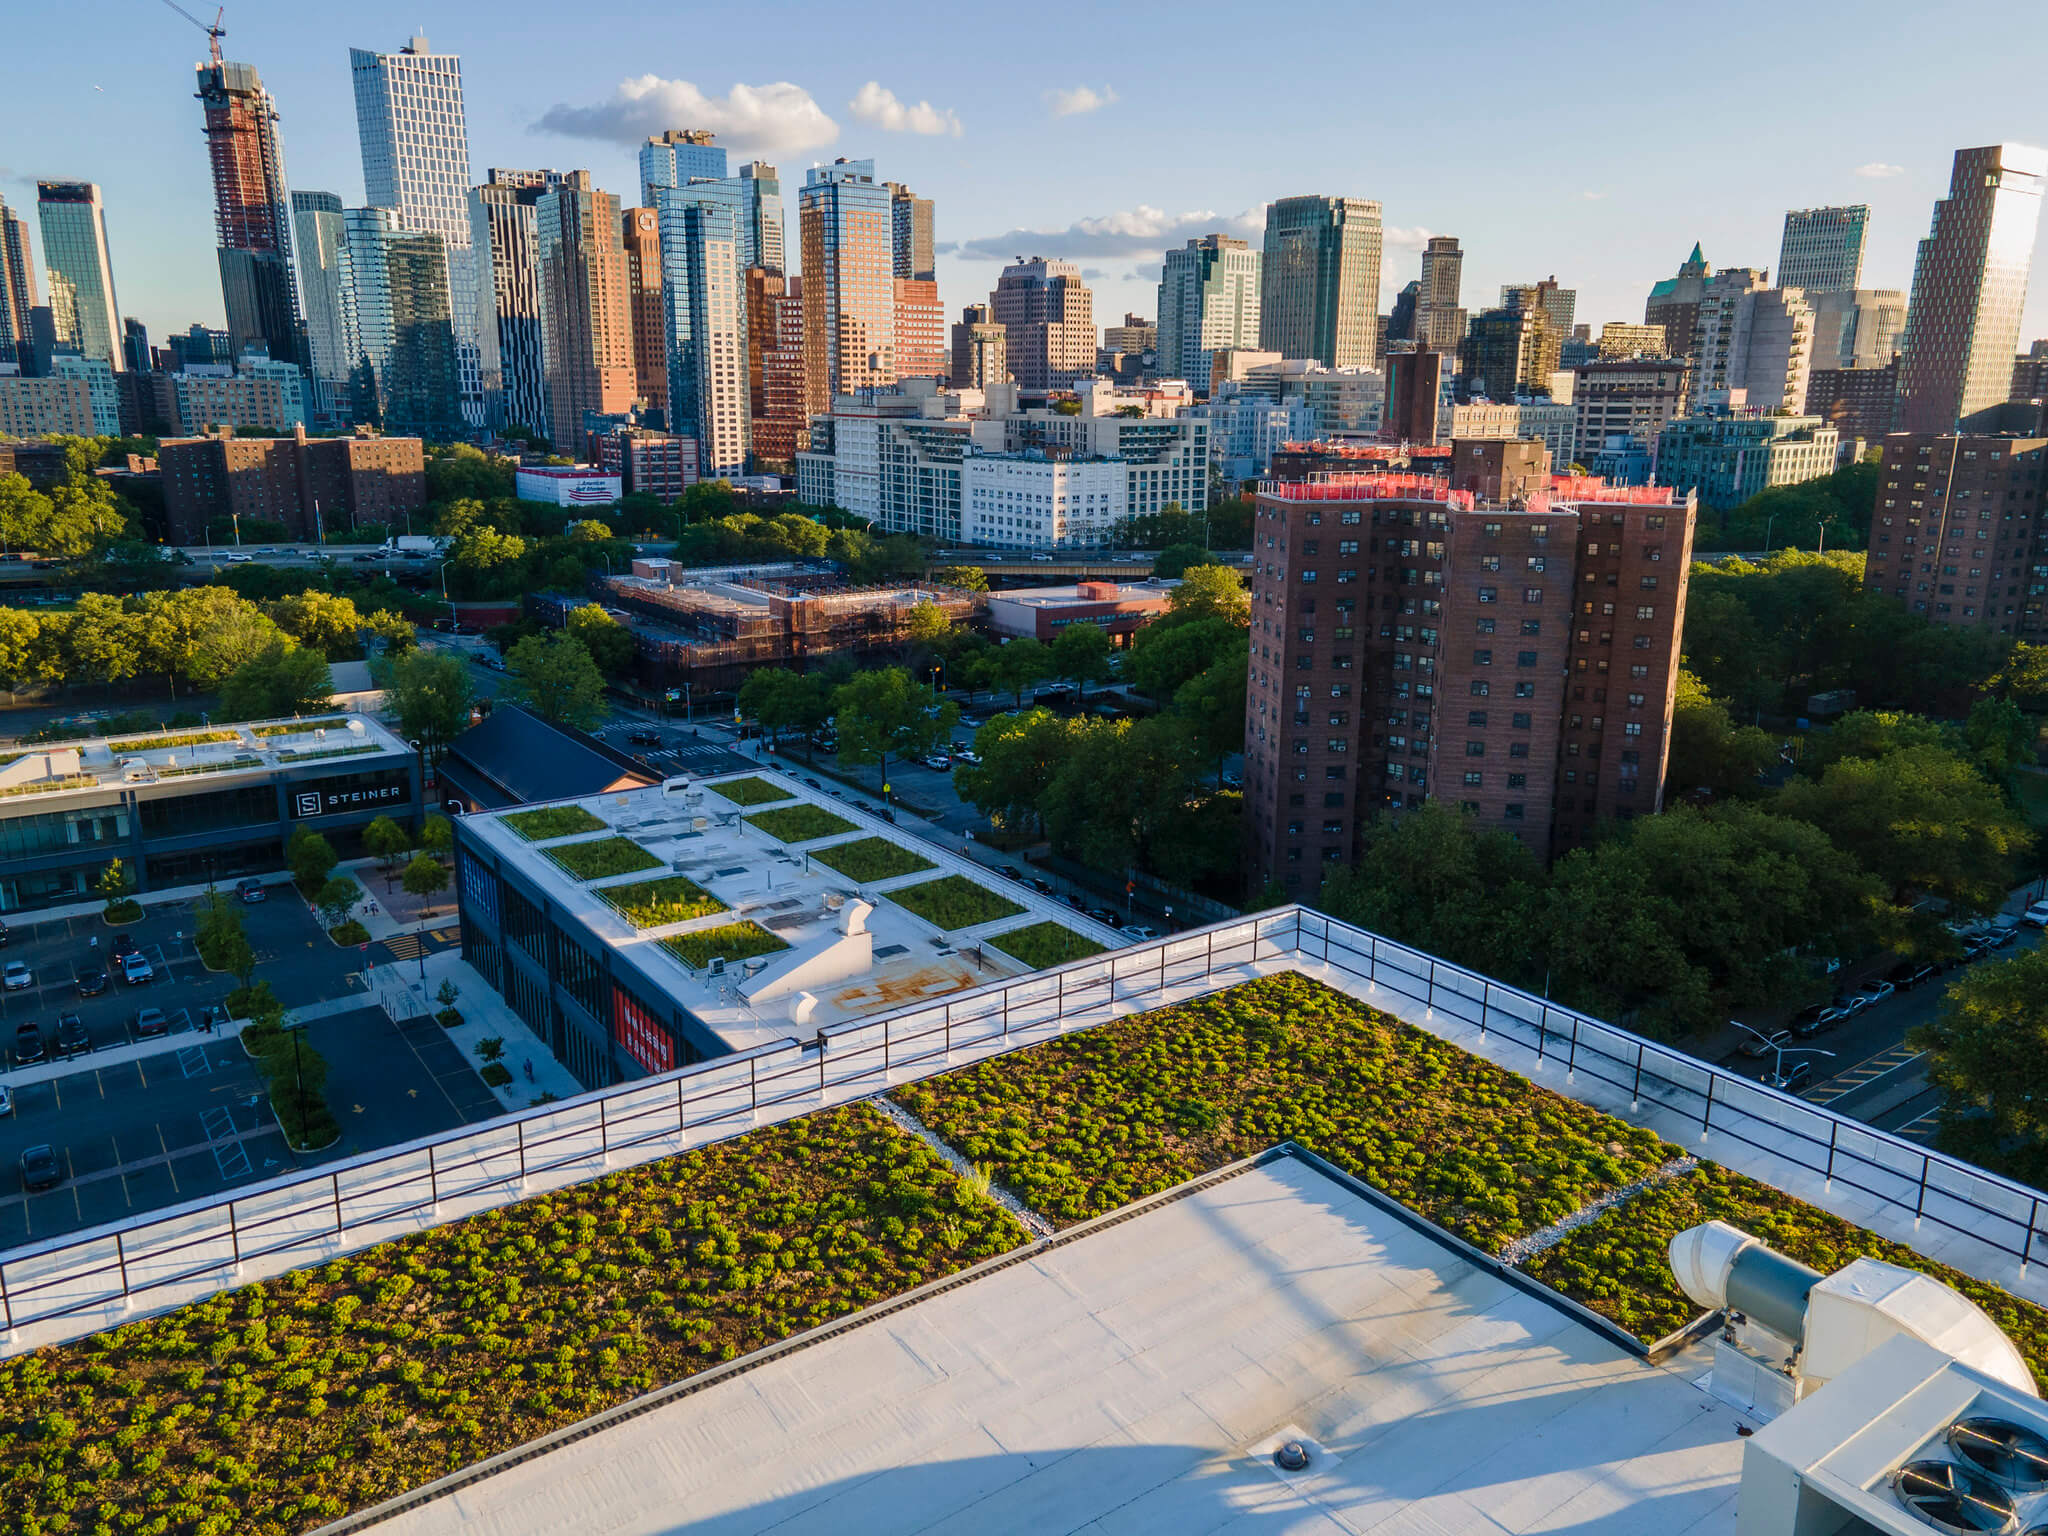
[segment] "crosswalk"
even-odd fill
[[[1901,1044],[1868,1059],[1816,1085],[1802,1096],[1811,1102],[1826,1104],[1914,1061],[1923,1053],[1908,1045]]]
[[[385,945],[396,960],[407,961],[419,959],[425,946],[416,934],[407,933],[395,936],[385,941]]]

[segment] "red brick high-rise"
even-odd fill
[[[1372,817],[1443,798],[1518,836],[1544,859],[1586,843],[1598,824],[1660,809],[1694,519],[1693,503],[1666,487],[1623,488],[1551,473],[1540,443],[1459,442],[1448,474],[1332,474],[1263,484],[1256,500],[1245,786],[1248,873],[1254,886],[1271,880],[1293,896],[1313,896],[1325,865],[1351,863]]]
[[[293,261],[290,199],[273,101],[254,66],[222,60],[216,36],[211,59],[197,66],[197,96],[203,107],[206,140],[215,194],[218,255],[229,329],[237,352],[254,341],[266,344],[273,360],[307,363],[301,337],[303,325]]]
[[[808,418],[805,411],[805,370],[801,278],[757,267],[745,272],[752,454],[760,461],[792,465],[795,454],[808,446]]]
[[[637,393],[653,409],[667,414],[666,349],[662,300],[662,271],[657,210],[641,207],[624,210],[622,236],[625,253],[631,339]]]

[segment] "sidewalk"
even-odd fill
[[[426,927],[435,928],[458,924],[461,916],[452,886],[424,901],[402,889],[396,869],[387,875],[371,857],[347,862],[337,867],[336,873],[354,878],[363,889],[367,899],[358,906],[353,916],[366,927],[372,940],[387,940],[403,935],[420,933],[423,913]]]
[[[96,897],[82,902],[9,914],[11,923],[23,926],[86,917],[100,917],[106,905],[105,898]],[[199,883],[134,894],[133,898],[146,909],[190,904],[204,895],[209,886]],[[281,871],[257,876],[271,894],[290,887],[290,876]],[[232,900],[237,881],[217,882],[214,887]]]
[[[446,1033],[468,1061],[480,1070],[485,1064],[477,1046],[483,1039],[495,1037],[504,1041],[501,1062],[512,1074],[512,1082],[491,1090],[507,1110],[526,1109],[546,1094],[565,1100],[588,1092],[509,1005],[452,950],[427,955],[423,982],[419,961],[404,961],[367,970],[365,976],[371,994],[352,1004],[357,1007],[382,1005],[394,1021],[437,1013],[442,1006],[435,996],[444,980],[453,980],[459,993],[455,1006],[465,1022]],[[525,1075],[530,1063],[533,1077]]]

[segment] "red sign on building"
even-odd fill
[[[651,1074],[672,1070],[676,1064],[674,1042],[664,1026],[625,992],[614,986],[613,1039],[637,1062]]]

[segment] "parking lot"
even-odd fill
[[[143,921],[118,932],[95,918],[11,923],[4,958],[29,965],[34,984],[0,994],[0,1033],[10,1077],[18,1025],[36,1025],[48,1060],[60,1060],[55,1041],[59,1018],[76,1014],[91,1046],[70,1059],[75,1070],[51,1080],[13,1085],[13,1114],[0,1120],[0,1248],[219,1193],[306,1166],[443,1131],[500,1113],[499,1103],[437,1025],[422,1019],[400,1028],[372,1004],[359,973],[366,954],[333,946],[289,887],[276,887],[266,902],[242,908],[259,969],[289,1009],[361,994],[364,1006],[312,1019],[302,1038],[328,1062],[327,1098],[343,1130],[336,1146],[308,1156],[291,1154],[269,1109],[257,1068],[236,1040],[199,1031],[206,1010],[234,988],[234,978],[208,973],[192,949],[192,914],[188,907],[153,908]],[[76,977],[110,955],[115,933],[126,932],[152,964],[153,980],[130,986],[114,975],[98,995],[80,996]],[[145,1006],[162,1010],[169,1034],[159,1054],[100,1066],[94,1058],[134,1040],[136,1014]],[[28,1195],[20,1176],[21,1153],[38,1144],[54,1147],[63,1181],[53,1189]]]

